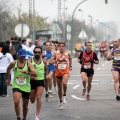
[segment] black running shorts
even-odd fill
[[[81,72],[83,72],[87,73],[87,75],[88,77],[92,77],[94,74],[94,70],[92,69],[87,69],[81,68]]]
[[[30,92],[26,92],[22,91],[21,90],[17,88],[13,88],[12,91],[13,89],[13,93],[16,92],[17,92],[21,93],[23,98],[28,99],[29,99],[30,95]]]
[[[35,89],[40,86],[44,87],[44,80],[30,80],[31,88],[31,90]]]

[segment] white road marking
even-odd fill
[[[74,90],[78,88],[80,85],[77,85],[73,87]]]
[[[74,96],[76,95],[71,95],[71,97],[75,98],[73,99],[82,100],[87,100],[82,98],[81,98]]]
[[[69,84],[75,84],[73,83],[66,83]]]
[[[100,68],[97,68],[97,70],[100,70]]]
[[[76,118],[80,118],[82,117],[76,116],[74,117]]]
[[[108,61],[107,61],[104,63],[108,63]]]
[[[104,66],[106,64],[101,65]]]

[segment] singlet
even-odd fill
[[[114,68],[119,68],[120,70],[120,50],[116,50],[116,48],[113,48],[113,50],[112,54],[114,57],[112,65]]]
[[[81,68],[88,69],[94,68],[93,67],[93,63],[90,62],[90,60],[93,60],[93,52],[94,54],[93,50],[89,55],[85,53],[87,52],[85,51],[83,51],[82,62]]]
[[[75,48],[77,50],[82,50],[82,45],[80,43],[76,43]]]
[[[27,74],[21,72],[21,70],[25,70],[28,71],[28,61],[26,61],[24,67],[22,69],[18,68],[18,60],[15,61],[14,72],[14,80],[13,78],[12,88],[17,88],[22,91],[26,92],[30,92],[31,88],[30,83],[30,76]]]
[[[68,51],[65,51],[62,55],[58,50],[56,53],[56,68],[55,75],[58,76],[63,76],[65,74],[69,74],[69,70],[70,72],[69,67],[69,60]]]
[[[94,43],[92,43],[92,50],[94,51],[96,48],[96,44]]]
[[[44,66],[43,59],[40,64],[35,63],[34,59],[32,57],[32,63],[37,73],[37,78],[34,80],[44,80]]]
[[[47,65],[49,70],[50,69],[54,68],[54,64],[49,64],[49,60],[50,60],[53,54],[52,50],[50,51],[46,51],[45,49],[44,54],[44,59],[46,56],[47,60]]]

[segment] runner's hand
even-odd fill
[[[6,83],[7,86],[10,85],[10,79],[8,79],[7,78]]]
[[[28,74],[28,71],[24,70],[21,70],[22,73]]]

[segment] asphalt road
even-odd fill
[[[92,89],[90,95],[91,95],[91,99],[90,100],[86,100],[85,96],[81,96],[82,90],[81,78],[80,73],[80,65],[75,58],[74,60],[73,58],[73,69],[70,76],[68,83],[68,88],[67,97],[68,103],[65,105],[63,110],[58,110],[59,102],[58,95],[54,95],[53,98],[50,98],[49,101],[45,101],[45,92],[43,93],[42,102],[42,106],[40,116],[40,120],[119,120],[120,118],[120,101],[116,101],[115,96],[116,98],[113,85],[113,80],[111,72],[111,62],[101,60],[99,64],[94,66],[95,73],[94,76],[92,85]],[[10,96],[6,98],[0,97],[0,120],[16,120],[15,112],[14,111],[14,106],[12,97],[12,93],[11,86],[9,86],[8,89],[8,93]],[[34,120],[35,118],[35,104],[33,104],[29,103],[29,110],[27,120]],[[22,108],[21,110],[21,117],[22,115]]]

